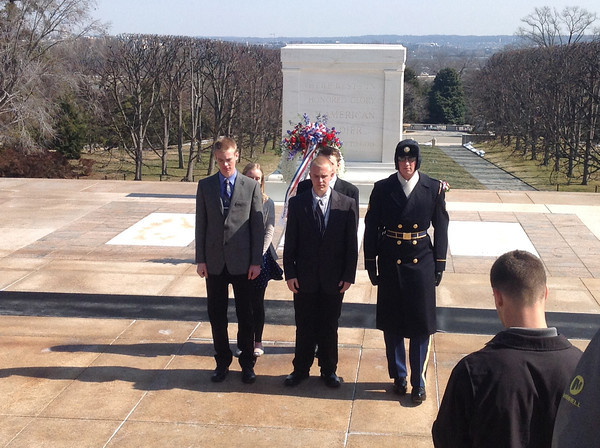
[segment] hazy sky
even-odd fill
[[[535,7],[548,6],[561,10],[566,6],[577,6],[600,14],[600,3],[596,0],[578,0],[574,3],[550,0],[535,2],[523,0],[287,0],[98,0],[94,16],[104,22],[110,22],[109,34],[137,33],[215,37],[220,36],[259,37],[319,37],[391,34],[406,35],[446,34],[465,35],[512,35],[521,24],[520,19],[533,12]]]

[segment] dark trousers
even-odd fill
[[[409,359],[411,370],[410,384],[413,388],[420,387],[425,387],[426,371],[429,358],[430,341],[431,337],[427,335],[409,339]],[[405,347],[404,342],[404,337],[397,335],[393,333],[384,331],[384,337],[386,348],[386,354],[389,374],[391,379],[401,378],[407,376]]]
[[[251,303],[253,288],[246,275],[231,275],[225,267],[223,272],[217,275],[211,274],[206,278],[207,294],[207,307],[213,338],[217,367],[229,367],[232,361],[232,353],[229,345],[227,312],[228,306],[228,285],[232,284],[234,293],[236,313],[238,322],[237,345],[242,352],[239,358],[240,367],[253,367],[255,362],[253,354],[253,321]]]
[[[296,329],[296,338],[295,357],[293,361],[294,371],[300,374],[308,374],[314,360],[315,348],[319,346],[319,365],[321,369],[321,373],[327,375],[336,371],[338,360],[338,322],[341,312],[343,294],[338,293],[334,294],[314,293],[315,294],[297,293],[294,297],[294,302]]]
[[[265,296],[266,288],[259,288],[253,287],[252,307],[254,328],[254,342],[262,342],[262,338],[265,320],[265,315],[264,300]]]

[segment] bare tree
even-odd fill
[[[162,120],[162,134],[160,138],[161,147],[158,153],[161,159],[161,175],[168,175],[167,168],[168,151],[170,140],[170,131],[178,78],[179,62],[182,58],[180,57],[182,50],[177,38],[162,36],[158,38],[160,39],[163,52],[159,94],[159,109]]]
[[[203,72],[208,82],[209,91],[206,96],[209,108],[212,112],[212,133],[213,140],[224,134],[230,135],[232,122],[239,98],[241,90],[237,81],[240,59],[243,49],[242,45],[221,41],[208,41],[203,67]],[[213,166],[212,152],[209,157],[207,175],[212,174]]]
[[[178,168],[183,170],[184,166],[183,148],[184,142],[184,111],[186,98],[186,94],[189,90],[188,88],[190,83],[189,79],[191,68],[190,60],[192,48],[196,39],[177,38],[175,43],[180,49],[175,65],[173,83],[173,89],[176,103],[177,125],[177,142]]]
[[[205,74],[206,55],[210,46],[210,41],[202,40],[194,40],[189,47],[187,59],[189,75],[188,75],[190,91],[189,97],[190,105],[190,140],[188,156],[188,161],[186,174],[183,180],[192,182],[194,179],[194,170],[196,162],[200,159],[202,140],[202,117],[207,88],[207,78]]]
[[[576,44],[502,52],[493,56],[477,76],[470,90],[479,120],[485,127],[503,136],[514,136],[516,140],[515,151],[524,156],[530,153],[532,159],[536,159],[539,149],[543,151],[542,164],[547,165],[554,158],[553,172],[563,174],[568,180],[581,179],[581,184],[586,185],[591,177],[600,170],[600,148],[598,144],[600,109],[600,42],[587,42]]]
[[[567,32],[566,36],[566,40],[560,43],[568,45],[580,42],[583,38],[588,30],[594,25],[598,18],[596,13],[589,12],[582,8],[576,7],[565,7],[561,14],[561,18],[564,25],[563,29]]]
[[[555,8],[545,7],[535,8],[534,12],[520,20],[527,26],[518,27],[516,35],[522,38],[524,42],[531,45],[541,47],[548,47],[558,45],[571,45],[581,41],[585,36],[586,31],[589,31],[597,19],[597,14],[589,12],[585,9],[578,7],[566,7],[560,12]]]
[[[263,111],[263,144],[262,153],[265,154],[268,141],[272,142],[272,148],[279,152],[279,143],[281,138],[282,122],[283,83],[283,78],[279,61],[280,59],[280,52],[277,52],[277,64],[271,67],[272,88]]]
[[[105,84],[117,108],[117,113],[113,115],[114,124],[124,148],[135,162],[135,171],[134,180],[142,180],[143,153],[148,130],[156,107],[158,103],[160,84],[160,76],[164,59],[164,53],[160,39],[152,35],[122,35],[112,40],[107,47],[104,76]]]
[[[50,135],[52,131],[52,112],[53,106],[51,92],[46,89],[46,81],[57,74],[48,50],[65,42],[78,38],[92,29],[98,24],[90,20],[90,11],[95,2],[90,0],[3,0],[0,3],[0,132],[0,145],[3,139],[10,139],[14,145],[24,148],[34,148],[37,143],[34,135]]]
[[[243,56],[239,78],[243,89],[242,93],[241,110],[239,115],[240,127],[247,138],[247,142],[250,152],[249,157],[254,159],[256,147],[260,144],[264,150],[265,141],[269,140],[271,130],[266,116],[273,107],[279,108],[277,90],[281,84],[278,78],[281,77],[280,60],[279,51],[256,46],[247,49]]]

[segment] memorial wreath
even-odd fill
[[[299,122],[290,130],[286,130],[286,135],[282,140],[280,145],[282,153],[279,168],[285,182],[291,182],[298,169],[301,169],[302,163],[298,167],[298,162],[305,161],[309,163],[312,159],[320,147],[330,146],[341,150],[343,142],[338,137],[339,132],[335,131],[335,127],[327,128],[327,116],[323,115],[318,115],[313,123],[307,114],[303,114],[303,121]],[[303,169],[301,174],[306,173]]]
[[[290,130],[286,131],[286,135],[282,140],[280,145],[282,154],[279,165],[279,169],[284,181],[289,184],[285,197],[286,206],[289,198],[295,195],[298,183],[306,178],[310,163],[317,153],[319,148],[329,146],[341,150],[343,142],[338,137],[339,132],[332,128],[327,127],[327,115],[318,115],[313,123],[307,114],[303,114],[303,120],[299,122]],[[338,168],[338,173],[343,171],[343,165]],[[285,216],[287,207],[283,207]]]

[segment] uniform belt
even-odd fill
[[[400,232],[390,231],[392,230],[386,230],[385,233],[386,236],[393,239],[406,240],[411,240],[423,238],[427,235],[427,231],[416,232],[412,233]]]

